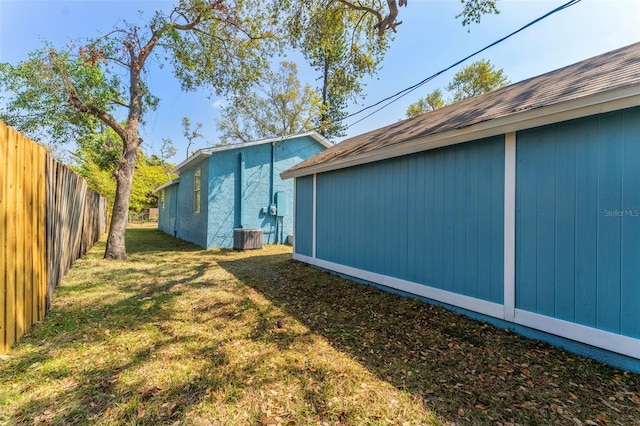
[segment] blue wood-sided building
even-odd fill
[[[159,211],[158,228],[169,234],[194,243],[205,248],[229,248],[233,246],[234,229],[262,229],[264,244],[284,243],[293,230],[293,183],[279,178],[281,172],[309,158],[331,146],[330,142],[316,132],[302,134],[280,138],[268,139],[199,150],[175,168],[174,172],[179,173],[179,178],[160,187],[155,190],[159,197]]]
[[[489,321],[635,371],[640,371],[640,47],[639,43],[346,140],[281,174],[285,178],[295,178],[295,259],[390,289],[422,297]]]

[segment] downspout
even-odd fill
[[[269,203],[269,207],[274,204],[274,174],[275,152],[275,142],[272,142],[271,145],[270,168],[270,182]],[[277,214],[273,215],[274,225],[274,244],[278,244],[277,225]],[[271,213],[271,211],[268,212]]]
[[[240,215],[240,219],[239,228],[243,228],[244,220],[244,211],[243,194],[245,186],[245,162],[242,151],[239,154],[239,168],[240,166],[239,177],[240,182],[239,184],[240,188],[239,189],[239,207],[238,205]]]
[[[174,217],[173,221],[174,229],[174,237],[178,238],[177,237],[178,216],[178,201],[179,187],[179,183],[175,185],[174,210]]]
[[[275,142],[272,142],[271,145],[270,167],[270,182],[269,205],[273,204],[274,200],[273,201],[274,193],[274,168],[275,146]]]

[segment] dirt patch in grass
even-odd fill
[[[354,283],[290,260],[290,248],[281,246],[255,251],[204,250],[146,227],[128,230],[128,262],[103,262],[101,243],[76,263],[55,294],[51,313],[0,362],[0,424],[203,424],[226,425],[390,424],[411,425],[446,424],[640,424],[640,378],[452,313],[440,308]]]

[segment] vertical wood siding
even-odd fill
[[[517,132],[516,241],[516,308],[636,338],[640,336],[640,159],[640,107]]]
[[[317,257],[322,260],[373,272],[497,303],[503,302],[504,135],[469,144],[453,146],[336,171],[319,174],[317,178]],[[310,235],[296,233],[297,243],[304,247]],[[309,187],[303,184],[298,191],[298,199],[308,197]]]
[[[313,218],[313,176],[305,176],[296,179],[295,211],[296,217],[294,234],[295,242],[295,249],[296,253],[307,256],[312,256],[312,237],[313,228],[312,224]]]
[[[79,177],[47,155],[46,149],[11,128],[0,122],[0,157],[5,163],[0,169],[0,353],[5,353],[34,323],[43,319],[50,304],[52,292],[75,259],[85,253],[102,234],[106,223],[106,206],[104,198],[86,190],[86,183]]]

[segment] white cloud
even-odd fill
[[[224,101],[223,99],[219,99],[215,101],[214,101],[211,106],[216,109],[221,107],[224,106]]]

